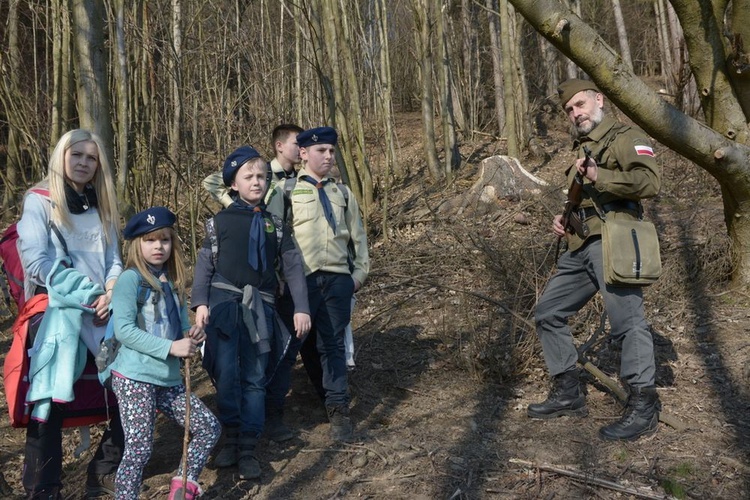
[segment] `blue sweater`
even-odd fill
[[[120,275],[115,285],[112,298],[112,310],[116,339],[122,344],[116,357],[111,366],[113,374],[118,374],[126,378],[165,387],[179,385],[182,381],[179,358],[168,355],[173,340],[170,338],[164,297],[160,295],[158,301],[155,305],[151,303],[152,294],[160,292],[151,290],[142,311],[144,328],[139,327],[137,302],[139,286],[141,278],[138,272],[132,269],[128,269]],[[184,302],[180,306],[181,326],[183,332],[190,329],[186,305]],[[160,317],[164,319],[163,323],[154,322],[153,308],[158,308]]]

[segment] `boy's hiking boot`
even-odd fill
[[[326,408],[331,427],[330,430],[331,440],[338,442],[351,442],[353,439],[353,426],[349,414],[349,407],[342,405],[341,406],[329,407]]]
[[[261,475],[261,471],[259,463],[256,457],[255,452],[259,436],[254,433],[243,433],[240,437],[239,441],[238,462],[238,468],[240,479],[258,479]]]
[[[599,435],[602,439],[613,441],[618,440],[633,441],[642,436],[656,432],[658,425],[660,405],[659,399],[655,386],[638,388],[633,387],[629,396],[624,413],[620,420],[600,429]]]
[[[578,371],[575,369],[556,375],[553,379],[553,385],[546,400],[541,403],[530,404],[527,409],[527,414],[530,418],[543,419],[549,419],[566,415],[571,416],[586,416],[588,412],[584,395],[580,385]]]
[[[225,432],[223,445],[217,454],[214,459],[214,466],[221,468],[229,467],[238,463],[238,451],[239,427],[225,427],[224,432]]]
[[[283,408],[270,408],[266,407],[265,433],[267,438],[276,442],[281,442],[289,440],[294,437],[294,432],[289,427],[284,424],[283,419],[284,412]]]

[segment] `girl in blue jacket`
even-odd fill
[[[181,425],[185,425],[186,393],[180,371],[180,358],[191,358],[206,337],[201,327],[189,325],[185,297],[185,271],[179,243],[174,229],[175,215],[164,207],[154,207],[139,213],[129,220],[123,232],[125,239],[129,241],[126,268],[115,284],[112,301],[115,338],[122,344],[111,366],[112,388],[118,399],[125,438],[125,450],[115,479],[117,500],[138,499],[144,468],[151,455],[156,414],[157,410]],[[187,453],[187,487],[182,491],[182,468],[172,480],[169,499],[178,498],[192,499],[202,495],[197,479],[221,433],[220,422],[198,397],[191,395],[189,428],[192,436]]]

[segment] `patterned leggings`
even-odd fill
[[[185,387],[181,384],[171,387],[162,387],[117,376],[112,376],[113,391],[117,397],[125,438],[125,447],[122,460],[116,474],[116,496],[117,500],[138,499],[142,480],[143,470],[151,455],[153,444],[153,437],[157,410],[183,426],[185,419]],[[187,478],[197,481],[212,449],[220,437],[221,425],[215,416],[197,396],[191,394],[190,423],[191,439],[188,446],[187,471]],[[182,466],[180,466],[177,476],[182,475]]]

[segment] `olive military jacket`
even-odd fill
[[[596,207],[600,212],[607,204],[628,201],[639,203],[641,199],[653,197],[659,193],[661,182],[661,169],[656,161],[653,149],[647,135],[639,128],[622,124],[610,117],[605,117],[600,124],[587,135],[581,137],[574,142],[574,149],[578,149],[578,158],[584,158],[583,146],[587,146],[591,152],[591,158],[597,162],[598,170],[597,180],[594,184],[585,178],[582,201],[580,207],[587,213],[584,222],[589,226],[589,235],[584,240],[575,234],[567,233],[568,247],[570,251],[578,250],[588,238],[601,234],[601,219],[592,208]],[[614,209],[618,214],[622,212],[625,217],[638,218],[638,210],[628,210]],[[577,170],[571,166],[566,171],[569,187]]]

